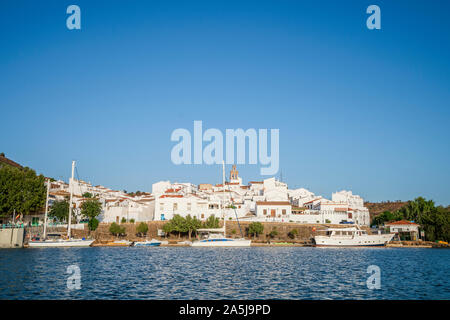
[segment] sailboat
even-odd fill
[[[192,242],[191,246],[194,247],[248,247],[251,245],[251,241],[244,238],[241,231],[242,238],[237,239],[231,238],[226,238],[226,219],[224,214],[224,210],[223,199],[221,202],[222,214],[224,223],[222,228],[199,229],[196,231],[202,234],[206,234],[206,237],[200,240]],[[223,161],[222,165],[223,169],[223,189],[225,193],[225,165]]]
[[[47,193],[45,213],[44,224],[44,232],[42,240],[37,240],[31,239],[27,245],[31,248],[54,247],[88,247],[95,241],[88,239],[76,239],[71,237],[71,225],[72,211],[73,191],[74,187],[73,187],[75,164],[75,160],[72,163],[72,176],[69,183],[70,192],[69,213],[67,236],[67,239],[47,239],[47,230],[48,208],[49,195],[50,185],[50,180],[47,181]]]

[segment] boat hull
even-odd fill
[[[240,239],[234,240],[236,239],[228,239],[224,241],[207,240],[203,241],[196,241],[191,244],[192,247],[250,247],[251,243],[251,240]]]
[[[28,243],[28,247],[31,248],[60,247],[88,247],[92,245],[92,243],[96,240],[64,240],[56,241],[49,240],[45,241],[31,241]]]
[[[355,237],[338,237],[318,236],[314,237],[315,246],[322,247],[363,247],[384,246],[391,241],[394,235],[392,234],[383,234],[381,235],[367,235]]]
[[[116,242],[110,242],[102,244],[101,246],[108,247],[128,247],[132,246],[132,242],[126,241],[127,242],[122,241],[118,241]]]
[[[159,242],[148,243],[142,242],[143,243],[138,242],[133,244],[135,245],[133,246],[138,247],[154,247],[159,246],[162,244]]]

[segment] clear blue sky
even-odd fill
[[[45,175],[68,180],[72,158],[77,160],[80,178],[117,189],[150,191],[152,183],[163,180],[218,183],[221,179],[220,166],[188,165],[176,166],[170,162],[171,134],[176,127],[192,130],[194,120],[202,120],[205,128],[280,128],[280,162],[284,180],[292,187],[305,187],[328,198],[336,190],[349,189],[371,201],[412,199],[420,195],[444,205],[450,204],[450,130],[450,25],[448,21],[450,1],[100,1],[0,1],[0,152],[5,152],[8,157]],[[66,28],[66,7],[74,3],[81,7],[82,30],[72,32]],[[381,30],[370,31],[366,27],[366,7],[375,3],[381,7]],[[257,165],[238,166],[244,182],[262,179]]]

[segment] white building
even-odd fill
[[[419,225],[413,222],[408,221],[404,220],[400,220],[402,221],[398,221],[387,223],[385,223],[385,227],[389,227],[390,233],[394,233],[399,235],[398,236],[402,239],[409,240],[417,240],[419,235]]]
[[[271,220],[275,220],[279,221],[280,218],[283,222],[284,218],[288,223],[291,212],[292,207],[291,203],[288,201],[257,201],[256,204],[256,218],[262,218],[269,221]]]
[[[289,201],[290,200],[292,204],[298,207],[303,207],[305,203],[310,201],[316,198],[315,194],[304,188],[300,188],[292,190],[288,190]]]
[[[333,193],[331,201],[303,188],[289,190],[287,184],[270,177],[262,181],[252,181],[245,186],[234,165],[231,170],[229,180],[224,184],[217,184],[203,183],[198,186],[188,182],[183,183],[166,181],[155,182],[152,186],[152,193],[143,193],[138,196],[131,196],[123,192],[110,189],[99,185],[94,187],[89,183],[82,181],[74,180],[71,185],[74,195],[75,215],[79,217],[79,209],[83,201],[82,195],[88,192],[100,200],[103,205],[103,210],[99,220],[103,222],[119,222],[123,219],[136,221],[169,220],[176,214],[184,216],[190,215],[204,221],[212,215],[227,219],[244,218],[248,220],[331,224],[337,224],[345,222],[366,225],[370,225],[370,218],[369,213],[361,197],[345,190]],[[69,196],[70,192],[69,185],[61,181],[52,182],[51,193],[52,200],[63,199]]]
[[[146,222],[154,220],[155,207],[155,203],[154,199],[142,200],[121,199],[119,200],[105,200],[102,213],[99,217],[99,221],[109,223],[115,222],[118,223],[124,219],[128,222],[133,219],[136,222]]]

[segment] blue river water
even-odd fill
[[[85,248],[0,249],[0,299],[446,299],[450,299],[450,249],[397,248],[329,248],[295,247],[209,248],[174,247],[136,248],[132,247],[116,248]],[[368,289],[367,281],[371,274],[366,271],[370,265],[378,266],[380,271],[380,289]],[[70,265],[79,266],[81,289],[69,289],[67,283],[71,274],[66,271]]]

